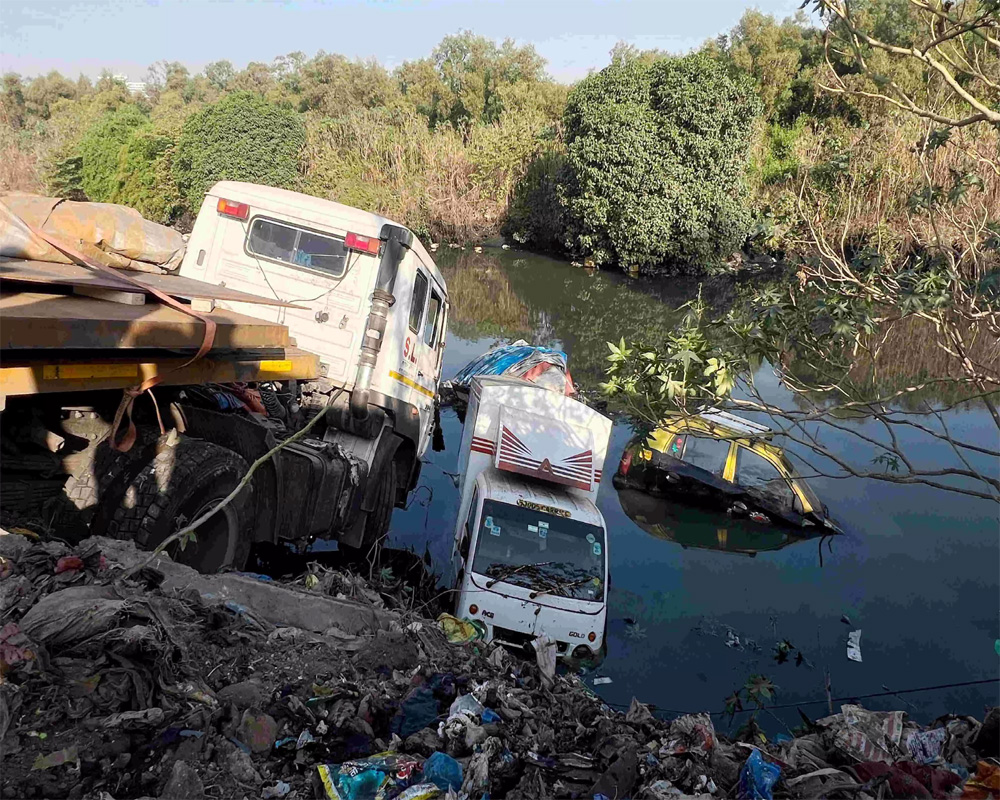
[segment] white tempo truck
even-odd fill
[[[556,641],[557,657],[582,659],[595,655],[603,648],[608,592],[608,538],[603,518],[595,503],[612,426],[610,420],[579,401],[517,378],[485,376],[473,378],[459,461],[461,501],[455,532],[453,555],[457,591],[456,616],[483,622],[489,639],[519,647],[544,634]]]

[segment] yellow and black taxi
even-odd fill
[[[626,447],[613,482],[617,489],[635,489],[655,496],[670,497],[689,503],[716,508],[736,517],[745,517],[756,523],[787,525],[805,528],[820,526],[835,534],[843,531],[830,519],[827,510],[806,482],[798,475],[781,448],[771,442],[772,432],[769,428],[723,411],[706,411],[695,415],[673,415],[650,434],[635,437]]]

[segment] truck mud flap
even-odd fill
[[[378,445],[365,486],[361,508],[365,512],[373,511],[376,495],[376,483],[380,478],[384,469],[392,465],[396,453],[402,442],[402,438],[386,429]]]

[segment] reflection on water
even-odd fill
[[[627,705],[633,696],[671,710],[722,710],[724,698],[754,673],[766,673],[778,686],[778,702],[799,704],[813,717],[825,712],[824,673],[829,669],[835,696],[982,679],[995,679],[1000,550],[996,504],[922,487],[815,477],[810,483],[848,533],[819,547],[820,542],[734,520],[721,521],[696,510],[662,504],[654,509],[602,482],[597,501],[609,528],[610,588],[607,657],[600,671],[614,682],[595,688],[607,701]],[[699,291],[696,281],[631,282],[623,276],[587,272],[545,258],[512,253],[446,254],[438,261],[449,283],[452,305],[443,376],[448,378],[495,343],[518,338],[566,350],[574,380],[591,394],[603,376],[608,340],[661,338],[677,318],[676,308]],[[437,570],[444,570],[450,551],[459,494],[453,482],[462,427],[453,409],[440,414],[446,450],[429,453],[411,507],[394,513],[392,544],[430,552]],[[984,704],[997,702],[995,687],[983,686],[905,695],[911,706],[894,699],[865,701],[872,708],[904,708],[923,723],[946,711],[982,715]],[[893,382],[942,368],[930,339],[915,335],[898,341]],[[984,409],[966,404],[945,414],[952,435],[974,441],[996,433]],[[951,457],[948,447],[914,430],[900,430],[901,444],[923,465]],[[605,471],[610,476],[634,431],[626,419],[618,419],[613,429]],[[847,661],[845,614],[863,632],[863,663]],[[794,402],[769,371],[760,370],[755,378],[766,400]],[[706,284],[702,296],[716,308],[724,309],[737,289],[717,280]],[[840,453],[859,446],[855,437],[829,429],[823,443]],[[789,642],[805,657],[778,662],[772,655],[781,642]],[[876,436],[875,423],[846,419],[844,424]],[[975,465],[995,476],[999,466],[983,457]],[[796,711],[778,713],[789,726],[801,723]],[[754,558],[731,555],[753,550]]]
[[[622,510],[641,529],[654,537],[675,543],[684,548],[695,548],[755,556],[760,552],[775,551],[794,544],[821,540],[819,533],[813,536],[803,535],[808,529],[794,531],[769,524],[759,524],[748,520],[731,517],[721,512],[709,511],[660,498],[653,497],[646,493],[626,488],[617,492]]]

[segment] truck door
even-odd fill
[[[444,291],[421,267],[416,272],[411,300],[408,331],[403,350],[403,358],[411,374],[412,401],[420,413],[420,424],[418,454],[423,453],[429,440],[433,418],[434,404],[441,363],[439,347],[442,343],[444,316]]]

